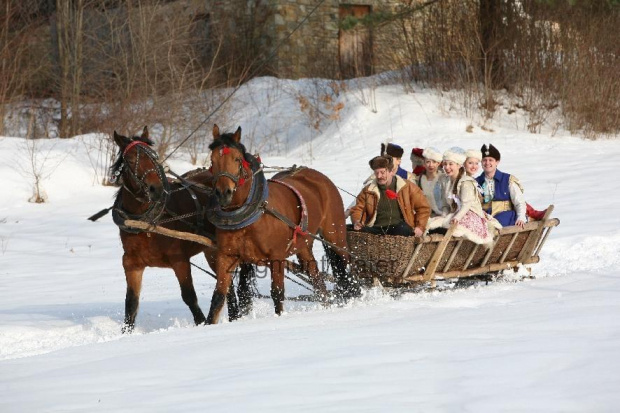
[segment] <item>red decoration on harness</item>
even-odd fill
[[[250,164],[244,159],[242,161],[242,166],[244,169],[248,169],[250,168]]]
[[[256,158],[259,163],[263,163],[262,162],[260,155],[256,155]]]
[[[127,155],[125,154],[133,147],[140,144],[148,146],[148,144],[142,141],[136,140],[134,141],[132,141],[125,149],[123,153],[123,155]]]
[[[238,186],[241,186],[245,184],[246,180],[244,178],[240,178],[238,182]]]
[[[292,242],[295,243],[297,239],[297,235],[303,236],[307,235],[308,232],[307,231],[303,231],[300,226],[296,226],[294,229],[293,237]]]
[[[390,199],[393,200],[397,198],[397,194],[396,192],[389,189],[388,188],[385,192],[386,196]]]
[[[225,146],[220,149],[220,156],[226,155],[230,153],[230,148],[226,146]]]

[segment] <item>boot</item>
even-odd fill
[[[535,210],[530,204],[526,203],[526,214],[533,220],[541,220],[543,219],[546,212],[546,209],[542,211]]]

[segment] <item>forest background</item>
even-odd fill
[[[196,141],[183,139],[193,134],[237,86],[257,76],[279,76],[270,61],[275,44],[266,49],[260,39],[270,19],[264,14],[266,0],[239,1],[233,16],[207,16],[188,13],[188,0],[3,0],[0,12],[0,135],[33,138],[68,137],[91,132],[136,131],[145,125],[157,125],[161,132],[158,150],[162,155],[183,141],[188,150],[197,152]],[[620,0],[410,0],[401,2],[396,11],[378,6],[364,19],[347,18],[340,21],[340,30],[359,30],[364,27],[394,39],[391,46],[375,52],[373,58],[388,62],[393,72],[376,80],[380,83],[399,83],[412,93],[414,83],[436,89],[438,93],[458,91],[457,104],[483,127],[495,116],[500,106],[527,111],[529,132],[537,133],[552,113],[561,115],[553,126],[590,139],[617,135],[620,128],[619,40]],[[329,90],[318,90],[316,96],[298,96],[299,110],[307,112],[319,130],[322,118],[335,118],[340,108],[324,104],[337,99],[338,83]],[[341,77],[335,65],[326,61],[324,72],[313,75],[338,81]],[[228,112],[225,105],[216,114],[221,123]],[[311,58],[320,62],[320,55]]]

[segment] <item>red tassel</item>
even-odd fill
[[[292,242],[295,243],[297,239],[297,235],[299,234],[299,235],[303,236],[307,235],[307,232],[303,231],[300,226],[296,226],[294,229],[293,238]]]
[[[222,155],[226,155],[230,153],[230,148],[226,146],[225,145],[222,149],[221,153]]]
[[[262,162],[260,155],[257,155],[256,158],[259,163],[263,163]]]
[[[238,186],[243,186],[245,184],[246,180],[244,178],[240,178],[238,182]]]
[[[389,189],[385,191],[386,195],[389,199],[393,200],[397,198],[397,194],[396,192]]]
[[[250,165],[244,158],[242,161],[242,167],[245,169],[249,169]]]

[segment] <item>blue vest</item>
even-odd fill
[[[510,174],[504,173],[498,170],[496,170],[493,180],[494,180],[494,194],[493,201],[511,201],[509,186],[510,182]],[[511,226],[515,224],[517,217],[516,210],[512,209],[513,210],[500,212],[494,216],[503,226]],[[485,177],[484,173],[476,178],[476,180],[481,187],[485,184]],[[491,213],[491,208],[487,208],[484,212]]]
[[[407,171],[402,168],[399,166],[397,171],[396,174],[397,175],[406,180],[408,175]]]

